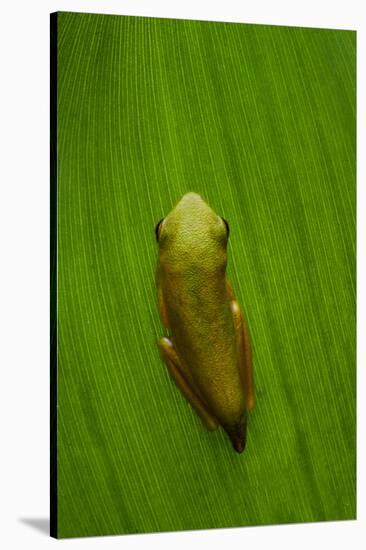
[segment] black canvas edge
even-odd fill
[[[57,72],[58,13],[50,13],[50,20],[50,537],[58,538],[58,489],[57,446],[57,340],[58,336],[57,332]]]

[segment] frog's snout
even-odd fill
[[[236,424],[230,425],[223,425],[224,429],[228,435],[231,441],[232,445],[236,452],[241,453],[245,450],[246,442],[247,420],[245,413],[240,420]]]
[[[186,202],[204,202],[202,198],[198,193],[192,192],[187,192],[181,199],[181,201]]]

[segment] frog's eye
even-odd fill
[[[228,221],[223,218],[221,218],[224,223],[226,227],[227,235],[228,238],[229,236],[230,231]]]
[[[155,228],[155,230],[156,240],[159,241],[161,225],[164,220],[164,218],[160,220],[157,224]]]

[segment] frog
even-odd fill
[[[155,231],[159,250],[156,274],[157,301],[161,321],[169,335],[159,337],[158,346],[162,358],[172,379],[210,432],[223,427],[236,453],[242,453],[246,447],[248,417],[255,404],[251,341],[248,324],[236,298],[233,287],[226,274],[228,255],[229,223],[215,212],[197,192],[187,192],[169,213],[156,224]]]

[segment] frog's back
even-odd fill
[[[221,422],[232,422],[240,416],[244,409],[245,403],[238,367],[234,326],[227,293],[225,276],[226,258],[218,261],[220,255],[217,250],[216,261],[209,257],[211,250],[207,250],[201,241],[199,246],[192,250],[180,250],[180,254],[185,253],[186,261],[180,265],[174,258],[177,251],[172,251],[170,259],[167,263],[168,269],[163,270],[164,284],[164,299],[174,344],[190,382],[197,387],[212,411]]]

